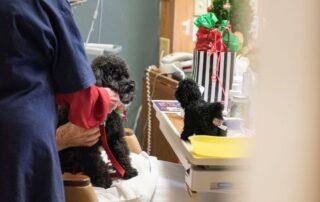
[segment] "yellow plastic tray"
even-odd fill
[[[195,136],[188,137],[191,143],[193,148],[193,153],[197,156],[209,157],[218,158],[245,158],[250,156],[253,143],[253,137],[222,137],[212,136],[199,135]]]

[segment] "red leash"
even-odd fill
[[[116,159],[113,154],[109,146],[108,147],[107,136],[105,129],[105,125],[103,124],[99,127],[100,129],[102,145],[108,156],[113,166],[116,171],[118,177],[123,178],[124,174],[125,174],[125,170],[123,168]]]

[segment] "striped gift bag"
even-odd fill
[[[204,92],[203,97],[205,101],[212,102],[219,102],[223,101],[225,104],[225,109],[227,109],[228,105],[229,91],[232,87],[233,79],[233,73],[236,56],[236,53],[232,52],[223,52],[211,53],[207,51],[199,51],[195,50],[194,55],[193,78],[200,86],[204,87]]]

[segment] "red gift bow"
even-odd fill
[[[222,38],[222,34],[216,28],[214,29],[209,29],[204,27],[200,27],[197,33],[197,40],[196,47],[195,49],[199,51],[208,51],[211,53],[221,52],[225,52],[227,50],[227,46],[224,43]]]

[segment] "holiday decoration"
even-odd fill
[[[233,78],[233,71],[235,58],[235,53],[239,50],[240,46],[239,39],[232,33],[230,24],[227,19],[220,19],[212,12],[208,13],[198,17],[195,21],[195,25],[199,27],[197,34],[197,40],[194,55],[194,68],[193,77],[197,84],[204,87],[203,100],[210,102],[223,102],[226,109],[228,108],[229,91],[232,86]],[[225,8],[230,7],[227,4]]]
[[[199,29],[197,33],[197,37],[196,50],[208,50],[212,52],[219,52],[228,51],[235,52],[239,50],[240,46],[239,40],[231,31],[228,20],[222,19],[219,23],[219,20],[214,13],[209,12],[209,13],[199,16],[195,21],[195,25],[199,27]]]

